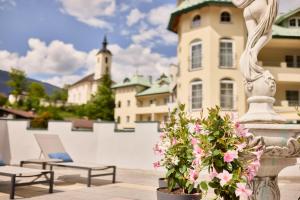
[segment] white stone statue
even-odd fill
[[[241,57],[240,63],[241,71],[245,79],[245,86],[247,97],[248,95],[249,110],[247,114],[241,118],[241,122],[283,122],[285,120],[273,111],[273,105],[275,101],[274,96],[276,92],[276,84],[274,78],[271,73],[258,64],[258,55],[261,49],[269,42],[272,37],[272,27],[278,12],[278,4],[277,0],[231,0],[238,7],[244,9],[244,17],[248,33],[248,37],[246,47]]]

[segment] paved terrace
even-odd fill
[[[162,176],[162,172],[152,171],[138,170],[118,169],[117,174],[117,184],[111,184],[109,178],[106,180],[102,178],[95,178],[93,182],[93,187],[89,188],[86,187],[85,171],[62,169],[55,169],[56,176],[54,189],[54,194],[48,194],[48,187],[45,185],[30,186],[17,188],[16,195],[16,199],[48,200],[92,200],[96,199],[107,200],[156,200],[156,195],[157,179]],[[300,196],[300,171],[299,166],[296,166],[284,171],[281,175],[279,181],[280,188],[282,196],[281,200],[297,200]],[[9,181],[4,177],[0,177],[1,180],[0,185],[0,200],[9,200]],[[212,197],[211,192],[206,198]],[[202,175],[204,179],[207,176]]]

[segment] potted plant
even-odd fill
[[[198,148],[201,153],[200,161],[194,162],[193,168],[196,170],[208,170],[210,178],[210,180],[202,183],[202,189],[208,190],[209,187],[213,189],[217,199],[223,198],[225,200],[237,200],[241,197],[248,198],[253,193],[247,186],[247,182],[252,181],[260,166],[260,159],[263,153],[262,146],[253,146],[250,144],[252,136],[244,126],[237,121],[236,117],[230,117],[229,115],[221,116],[219,106],[213,109],[209,109],[207,118],[201,119],[199,129],[200,129],[199,133],[192,134],[194,148]]]
[[[191,142],[191,131],[197,131],[197,127],[188,126],[197,122],[193,119],[189,118],[184,111],[185,107],[184,105],[179,105],[170,115],[170,119],[168,123],[166,123],[161,134],[159,143],[155,145],[154,150],[161,158],[159,161],[154,163],[154,168],[163,167],[166,169],[166,177],[167,187],[161,187],[157,189],[157,200],[190,200],[195,199],[199,200],[201,196],[201,184],[198,171],[194,171],[191,167],[195,159],[195,154],[193,146]]]

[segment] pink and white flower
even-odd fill
[[[199,143],[198,139],[197,139],[193,137],[191,137],[191,144],[193,145],[197,145]]]
[[[214,167],[213,169],[209,174],[209,176],[210,180],[211,180],[218,176],[218,174],[216,170],[215,169]]]
[[[263,155],[264,151],[262,150],[258,151],[253,152],[254,156],[255,154],[257,158],[257,160],[260,160],[262,155]]]
[[[248,129],[246,129],[244,125],[239,123],[235,123],[235,130],[236,134],[240,137],[248,137],[250,134]]]
[[[217,177],[218,178],[220,179],[220,184],[222,187],[229,182],[230,182],[230,179],[231,181],[233,175],[228,172],[227,170],[223,170],[223,172],[218,174]]]
[[[229,163],[233,161],[233,160],[238,158],[238,153],[235,151],[227,151],[224,155],[224,162],[225,162]]]
[[[172,145],[174,145],[178,144],[178,142],[176,138],[173,138],[172,143]]]
[[[156,144],[153,149],[155,154],[161,156],[166,152],[161,148],[159,144]]]
[[[235,192],[236,196],[243,198],[247,198],[252,195],[252,191],[251,190],[247,188],[245,183],[237,183],[237,188]]]
[[[202,126],[197,123],[194,128],[196,133],[200,133],[202,129]]]
[[[245,147],[246,149],[247,145],[246,143],[240,143],[242,144],[235,145],[237,146],[237,150],[238,152],[242,152],[244,149]]]
[[[153,167],[156,169],[160,167],[161,167],[161,165],[159,161],[153,163]]]
[[[202,149],[198,146],[195,145],[194,147],[194,151],[193,152],[196,158],[199,158],[205,155],[204,151],[202,150],[204,149]]]
[[[199,172],[196,170],[193,169],[189,171],[189,180],[193,183],[195,183],[199,176]]]

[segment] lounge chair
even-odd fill
[[[49,184],[49,193],[53,193],[54,173],[53,171],[41,170],[25,168],[12,166],[0,166],[0,176],[3,176],[10,177],[11,181],[10,192],[10,199],[14,199],[16,187],[22,186],[26,186],[40,184]],[[32,178],[34,179],[28,182],[22,182],[18,183],[16,178],[20,179],[25,178]],[[41,181],[41,178],[45,178],[43,179]]]
[[[87,182],[87,186],[90,187],[91,185],[91,181],[92,177],[108,176],[112,176],[112,183],[115,183],[116,179],[116,166],[104,166],[100,164],[96,163],[73,162],[73,161],[69,155],[66,151],[58,135],[42,134],[35,134],[35,137],[46,160],[47,159],[60,159],[64,161],[65,162],[52,163],[48,163],[49,166],[51,171],[54,167],[61,167],[78,169],[87,170],[88,172]],[[111,168],[112,172],[104,173],[94,173],[98,171],[110,170]]]

